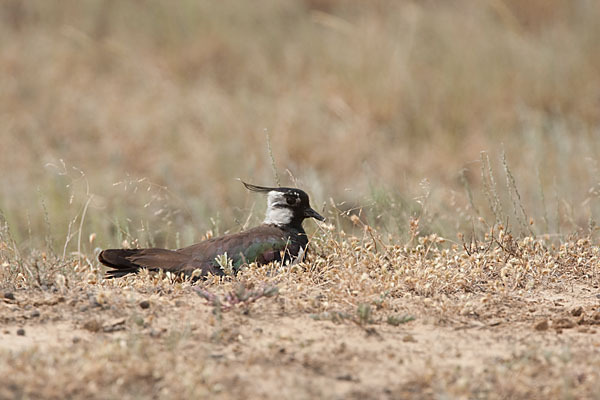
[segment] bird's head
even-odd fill
[[[265,187],[249,184],[241,181],[248,190],[267,194],[268,198],[268,202],[266,215],[264,223],[280,226],[301,225],[303,220],[307,218],[314,218],[322,222],[325,218],[311,208],[308,195],[303,191],[297,188],[275,187]]]

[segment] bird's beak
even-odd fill
[[[326,219],[313,209],[309,207],[309,208],[306,209],[304,215],[307,218],[314,218],[320,221],[324,221]]]

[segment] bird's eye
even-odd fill
[[[297,200],[296,198],[287,197],[286,200],[286,201],[288,205],[292,205],[296,204]]]

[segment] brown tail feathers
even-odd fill
[[[109,249],[101,252],[98,257],[99,261],[103,264],[114,269],[106,271],[106,278],[116,278],[124,276],[128,274],[139,272],[140,266],[128,260],[128,257],[135,256],[139,249]]]

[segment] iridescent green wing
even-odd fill
[[[275,261],[280,261],[282,252],[289,246],[289,243],[281,238],[260,238],[260,240],[255,240],[246,247],[240,251],[239,256],[234,262],[236,270],[244,264],[249,264],[255,262],[260,265],[266,264]]]

